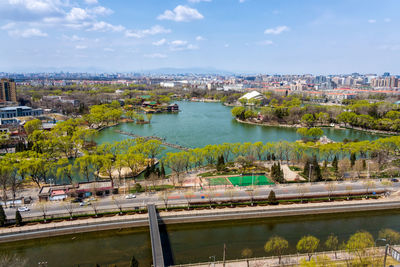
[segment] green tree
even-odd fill
[[[19,211],[17,209],[15,217],[15,221],[17,226],[21,226],[23,221],[22,218],[22,217]]]
[[[272,190],[271,190],[268,197],[268,204],[272,205],[276,205],[280,203],[277,201],[275,192]]]
[[[346,245],[346,248],[350,253],[354,253],[359,260],[361,266],[366,266],[367,256],[367,249],[374,246],[374,240],[371,234],[365,231],[359,231],[351,236],[348,241]]]
[[[351,153],[350,157],[351,167],[353,167],[356,161],[356,154],[355,153]]]
[[[236,118],[238,118],[243,120],[245,118],[244,115],[244,114],[246,110],[244,107],[233,107],[231,111],[232,115]]]
[[[2,205],[0,205],[0,226],[3,227],[4,227],[7,219]]]
[[[313,236],[309,235],[301,238],[298,242],[296,246],[297,251],[304,253],[307,253],[309,257],[309,261],[311,259],[312,255],[317,249],[319,245],[320,240]]]
[[[339,246],[339,242],[337,236],[333,235],[335,234],[330,234],[325,242],[325,246],[328,250],[333,251],[334,251],[338,250]],[[335,251],[335,258],[337,258],[337,254]]]
[[[29,121],[25,123],[24,127],[25,131],[28,135],[32,134],[35,130],[40,130],[42,127],[42,123],[39,119],[36,119]]]
[[[379,239],[385,239],[387,244],[394,245],[398,245],[400,242],[400,233],[391,229],[382,229],[379,233]]]
[[[277,255],[279,258],[279,264],[281,263],[281,259],[282,255],[286,252],[289,246],[289,244],[287,240],[281,237],[277,236],[272,236],[266,243],[264,247],[264,250],[268,253],[272,253],[273,255]]]

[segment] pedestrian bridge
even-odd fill
[[[157,215],[155,205],[150,203],[147,207],[148,209],[149,221],[150,235],[152,251],[153,262],[153,266],[158,267],[165,267],[163,253],[159,228]]]

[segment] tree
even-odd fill
[[[21,226],[23,221],[22,218],[22,217],[19,211],[17,209],[15,217],[16,223],[17,226]]]
[[[348,241],[346,245],[346,249],[351,253],[354,253],[358,258],[360,262],[361,266],[366,266],[365,260],[367,257],[367,249],[374,246],[374,240],[371,234],[365,231],[359,231],[351,236]]]
[[[24,127],[25,131],[28,135],[32,134],[35,130],[40,130],[42,127],[42,123],[39,119],[36,119],[29,121],[25,123]]]
[[[275,192],[272,189],[269,193],[268,200],[268,204],[271,205],[278,205],[279,203],[277,199],[276,198]]]
[[[7,220],[6,215],[2,206],[1,204],[0,207],[0,226],[3,227],[5,226],[6,220]]]
[[[281,237],[277,236],[274,236],[270,238],[266,244],[265,243],[264,250],[268,253],[273,253],[274,255],[278,255],[279,259],[279,264],[281,263],[281,259],[282,255],[286,252],[289,246],[289,244],[287,240]]]
[[[356,154],[355,153],[351,153],[350,157],[351,167],[353,167],[356,161]]]
[[[309,261],[311,259],[312,255],[317,249],[319,245],[320,240],[313,236],[309,235],[301,238],[298,242],[296,246],[297,251],[304,253],[307,253],[309,257]]]
[[[67,203],[63,205],[65,209],[66,209],[70,216],[70,220],[74,219],[73,218],[73,213],[75,209],[76,208],[74,203],[68,202],[70,203]]]
[[[130,267],[139,267],[139,263],[136,259],[135,256],[132,256],[131,262],[130,263]]]
[[[332,162],[332,167],[333,167],[335,172],[339,171],[338,170],[338,159],[336,155],[335,156]]]
[[[335,258],[337,258],[337,255],[336,250],[338,250],[339,246],[339,242],[337,236],[333,235],[335,234],[330,234],[325,242],[325,246],[328,250],[335,251]]]
[[[391,229],[385,228],[387,229],[382,229],[379,233],[379,239],[385,239],[387,244],[394,245],[398,245],[400,242],[400,233]]]
[[[333,182],[329,182],[325,187],[328,192],[328,197],[330,202],[332,194],[336,189],[337,188],[335,183]]]

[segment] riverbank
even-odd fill
[[[366,132],[370,134],[379,135],[385,135],[390,136],[395,135],[399,135],[400,133],[387,131],[369,129],[365,129],[358,127],[351,127],[337,126],[339,127],[333,126],[335,127],[325,125],[324,126],[320,126],[318,127],[325,128],[332,128],[336,129],[345,130],[347,129],[359,131]],[[256,122],[241,120],[237,118],[235,118],[237,122],[245,124],[255,125],[269,127],[273,127],[294,128],[299,128],[303,127],[302,125],[298,124],[292,124],[294,125],[288,124],[278,124],[280,123],[275,124],[263,122]]]
[[[237,267],[260,266],[276,267],[283,266],[299,266],[302,261],[309,261],[309,254],[290,254],[288,255],[282,255],[281,259],[277,256],[254,258],[221,261],[196,263],[176,265],[172,267],[207,267],[211,266],[220,267]],[[345,250],[339,250],[335,251],[328,251],[312,253],[312,258],[317,261],[323,259],[326,265],[321,266],[331,266],[327,261],[334,264],[346,266],[346,263],[352,260],[357,260],[357,256]],[[385,250],[385,246],[381,247],[368,248],[368,255],[373,257],[378,262],[383,263]],[[389,256],[387,259],[387,265],[393,264],[397,263]],[[396,249],[400,248],[397,246],[392,246]]]
[[[164,210],[159,212],[159,222],[163,224],[173,224],[218,221],[234,220],[237,219],[242,220],[258,218],[299,216],[325,214],[357,212],[365,211],[384,210],[396,210],[400,209],[400,197],[396,197],[351,201],[314,203],[271,206],[238,207],[233,209],[228,207],[212,209],[190,210],[166,211]],[[140,212],[121,216],[116,214],[105,215],[104,217],[96,218],[89,217],[73,220],[61,220],[57,222],[29,224],[21,227],[0,228],[0,243],[23,240],[79,233],[117,229],[136,227],[143,227],[148,225],[148,214]]]

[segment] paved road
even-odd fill
[[[257,187],[252,193],[243,189],[235,189],[233,195],[234,200],[249,200],[252,194],[255,199],[260,198],[266,198],[273,189],[277,197],[295,197],[304,194],[304,196],[316,194],[326,194],[331,190],[333,194],[349,194],[349,186],[352,193],[358,193],[365,192],[366,188],[363,182],[358,181],[356,182],[343,182],[335,183],[334,189],[328,189],[328,183],[302,184],[300,187],[299,184],[287,184],[271,186]],[[136,207],[144,207],[151,203],[162,206],[164,202],[158,194],[148,194],[142,193],[137,195],[137,198],[131,199],[125,199],[123,195],[119,196],[118,202],[125,209],[132,209]],[[184,192],[180,193],[176,192],[168,195],[168,205],[185,205],[189,202],[208,202],[209,189],[205,189],[199,191],[193,192],[189,194]],[[48,216],[60,214],[69,214],[63,202],[49,203],[46,207]],[[99,210],[104,210],[119,209],[111,197],[105,197],[97,200],[95,206]],[[212,190],[212,201],[231,201],[233,197],[222,188],[217,190]],[[30,211],[21,213],[23,217],[34,217],[43,215],[40,205],[35,203],[29,205]],[[394,183],[389,187],[382,185],[380,181],[375,181],[375,187],[369,188],[369,192],[381,190],[400,190],[400,183]],[[94,213],[92,206],[80,206],[76,203],[74,207],[74,212],[81,212]],[[7,208],[6,211],[7,218],[15,218],[15,208]]]

